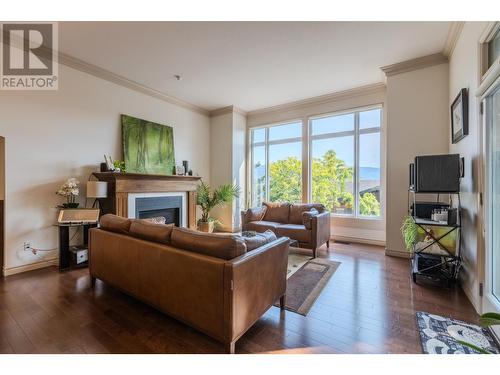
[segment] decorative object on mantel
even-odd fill
[[[105,155],[104,154],[105,163],[107,167],[107,170],[105,171],[114,171],[114,164],[112,159],[110,155],[109,157]]]
[[[185,161],[182,161],[182,164],[184,168],[184,175],[188,175],[189,168],[189,164],[187,160],[183,160]]]
[[[126,166],[125,161],[118,160],[114,160],[116,161],[113,161],[114,172],[122,173],[126,173]]]
[[[467,135],[468,135],[468,92],[466,88],[463,88],[457,96],[453,102],[451,106],[451,120],[452,142],[453,144],[457,143]]]
[[[170,175],[174,173],[175,165],[175,160],[173,134],[173,128],[171,127],[126,115],[121,116],[122,127],[123,149],[123,156],[127,170],[134,173],[155,174]]]
[[[75,178],[69,178],[56,192],[56,194],[62,196],[66,198],[67,202],[57,207],[64,208],[77,208],[80,204],[76,202],[76,198],[79,194],[79,181]]]
[[[230,203],[234,198],[238,198],[240,194],[240,189],[238,185],[225,184],[220,186],[216,189],[212,190],[203,180],[197,189],[197,203],[201,208],[202,212],[202,216],[198,223],[198,230],[209,233],[213,232],[215,225],[220,225],[220,222],[209,216],[211,210],[218,206]]]
[[[177,165],[175,168],[176,175],[181,176],[185,175],[185,171],[184,166],[180,165]]]

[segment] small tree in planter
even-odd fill
[[[214,230],[214,225],[218,222],[209,215],[211,210],[215,207],[230,203],[234,198],[238,198],[240,193],[240,189],[238,185],[225,184],[220,186],[216,189],[212,190],[203,180],[197,189],[197,205],[199,205],[202,211],[201,219],[198,222],[198,230],[210,233]]]

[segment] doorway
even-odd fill
[[[485,151],[484,190],[485,194],[484,211],[484,230],[485,248],[484,271],[484,288],[482,306],[483,312],[500,312],[500,233],[498,229],[500,226],[500,77],[487,91],[482,100],[483,112],[483,121],[485,133]],[[494,330],[497,336],[500,337],[500,328],[495,328]]]

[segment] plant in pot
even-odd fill
[[[56,192],[56,194],[62,196],[66,198],[67,202],[58,207],[65,208],[77,208],[79,204],[76,202],[76,198],[79,194],[79,181],[75,178],[69,178]]]
[[[201,207],[202,215],[198,223],[198,229],[201,231],[210,233],[214,231],[214,226],[220,223],[210,216],[210,211],[216,207],[230,203],[234,198],[238,198],[240,193],[240,188],[236,185],[226,184],[222,185],[217,188],[212,190],[209,185],[202,181],[197,190],[197,204]]]
[[[402,225],[401,231],[405,244],[407,250],[411,252],[413,251],[413,247],[417,241],[418,235],[418,228],[413,218],[409,215],[404,218]]]

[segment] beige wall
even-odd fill
[[[403,256],[407,254],[402,239],[400,228],[404,217],[407,213],[407,193],[409,182],[408,167],[416,155],[435,154],[443,154],[448,152],[449,127],[448,116],[449,103],[448,86],[448,63],[433,66],[387,77],[387,186],[386,227],[387,243],[386,248],[388,254],[399,255]]]
[[[308,117],[348,110],[361,107],[380,104],[384,107],[384,120],[381,139],[382,145],[381,170],[382,184],[384,188],[386,179],[385,154],[385,117],[386,90],[385,86],[381,84],[373,86],[355,89],[343,93],[333,94],[331,98],[314,98],[302,103],[290,104],[266,111],[249,112],[247,118],[248,128],[294,120],[301,120],[307,133]],[[382,213],[380,219],[365,219],[332,217],[331,224],[331,233],[334,238],[345,240],[357,240],[384,245],[386,240],[385,225],[385,194],[382,194]],[[308,149],[302,153],[308,158]]]
[[[463,209],[462,245],[463,265],[461,276],[461,286],[477,310],[480,311],[478,248],[477,222],[478,208],[478,184],[479,178],[478,173],[480,152],[479,141],[478,101],[475,95],[475,91],[479,84],[478,79],[479,75],[478,50],[480,36],[487,25],[487,22],[466,22],[450,60],[449,78],[449,92],[448,105],[452,103],[461,88],[469,88],[469,98],[468,102],[469,108],[469,135],[456,144],[451,144],[451,134],[449,134],[449,153],[458,153],[465,158],[465,176],[461,182],[461,197]]]
[[[0,136],[0,200],[4,200],[5,198],[5,140],[4,138]]]
[[[211,150],[210,154],[211,176],[211,184],[214,189],[222,184],[235,184],[239,186],[241,191],[240,198],[234,200],[231,204],[216,208],[211,215],[221,222],[220,230],[232,232],[240,230],[240,212],[244,207],[245,190],[246,180],[245,168],[246,152],[246,117],[233,108],[229,106],[227,110],[222,114],[211,117],[210,124]]]
[[[190,166],[195,173],[208,178],[210,170],[209,159],[209,116],[202,115],[64,66],[60,66],[59,91],[0,91],[0,111],[2,118],[0,133],[6,140],[6,231],[5,266],[11,272],[23,270],[23,266],[35,263],[41,265],[57,256],[57,251],[40,252],[37,256],[23,250],[23,241],[31,241],[33,247],[48,249],[57,247],[57,230],[53,226],[58,210],[54,207],[63,201],[53,193],[69,177],[77,177],[83,185],[82,197],[85,193],[85,183],[91,172],[98,169],[105,153],[121,159],[121,137],[120,114],[127,114],[173,126],[176,161],[189,160]]]

